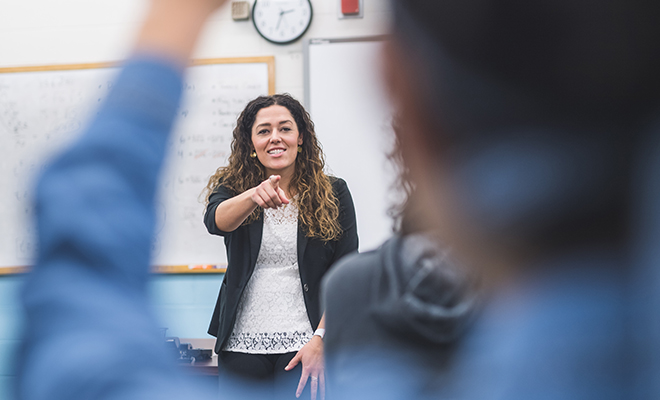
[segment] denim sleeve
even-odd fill
[[[38,183],[36,193],[36,208],[39,248],[36,265],[26,280],[22,295],[26,318],[17,370],[17,393],[19,398],[32,400],[43,399],[101,398],[106,399],[153,399],[200,398],[190,384],[164,350],[156,321],[149,308],[146,290],[155,217],[153,203],[168,138],[181,95],[182,73],[166,62],[148,57],[138,57],[127,62],[116,80],[114,88],[83,135],[48,166]]]

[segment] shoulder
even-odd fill
[[[376,272],[380,270],[381,258],[380,249],[361,253],[354,253],[346,256],[339,260],[325,275],[323,281],[323,287],[324,291],[328,297],[345,298],[350,297],[350,293],[354,292],[357,287],[363,287],[371,282]]]
[[[394,252],[400,247],[401,237],[394,235],[381,244],[378,248],[364,252],[350,254],[340,259],[326,275],[324,281],[325,286],[329,287],[334,286],[345,286],[347,281],[364,280],[372,281],[383,269],[384,260],[391,261]]]
[[[347,198],[351,198],[351,193],[345,180],[341,178],[333,176],[327,176],[332,186],[333,194],[342,202]]]
[[[326,319],[326,347],[329,355],[346,348],[366,344],[365,340],[373,338],[377,331],[377,322],[373,317],[371,309],[374,299],[374,291],[378,286],[382,268],[382,256],[381,249],[358,254],[351,254],[339,260],[326,274],[323,279],[321,297]]]
[[[338,333],[332,337],[353,337],[352,331],[364,325],[364,315],[367,311],[371,302],[374,280],[377,279],[381,259],[377,250],[363,253],[347,255],[338,261],[324,276],[321,289],[323,306],[327,321],[331,321],[336,326],[351,326],[343,331]],[[347,322],[355,320],[355,324]]]
[[[209,197],[209,204],[219,203],[223,201],[233,197],[237,195],[234,191],[223,185],[219,183],[219,185],[215,187]]]
[[[328,178],[331,184],[334,191],[336,191],[342,189],[348,189],[348,186],[345,180],[339,177],[328,175]]]

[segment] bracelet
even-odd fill
[[[322,328],[318,328],[313,334],[313,336],[318,336],[322,339],[324,338],[325,332],[326,330]]]

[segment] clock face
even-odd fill
[[[311,23],[312,15],[312,8],[309,0],[256,0],[252,10],[253,23],[259,33],[268,41],[278,44],[286,44],[295,41],[303,35]]]

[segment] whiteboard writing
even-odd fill
[[[232,131],[238,115],[249,101],[260,95],[268,95],[269,83],[268,62],[259,62],[198,65],[188,69],[183,87],[183,100],[178,110],[174,131],[168,143],[168,156],[161,179],[158,198],[156,203],[157,227],[152,249],[154,265],[211,264],[226,264],[226,255],[222,240],[207,233],[202,221],[204,205],[199,196],[208,180],[218,167],[225,165],[229,156]],[[95,68],[87,69],[0,73],[0,267],[29,265],[33,262],[37,248],[32,200],[34,180],[44,168],[49,159],[83,131],[112,88],[118,68]]]

